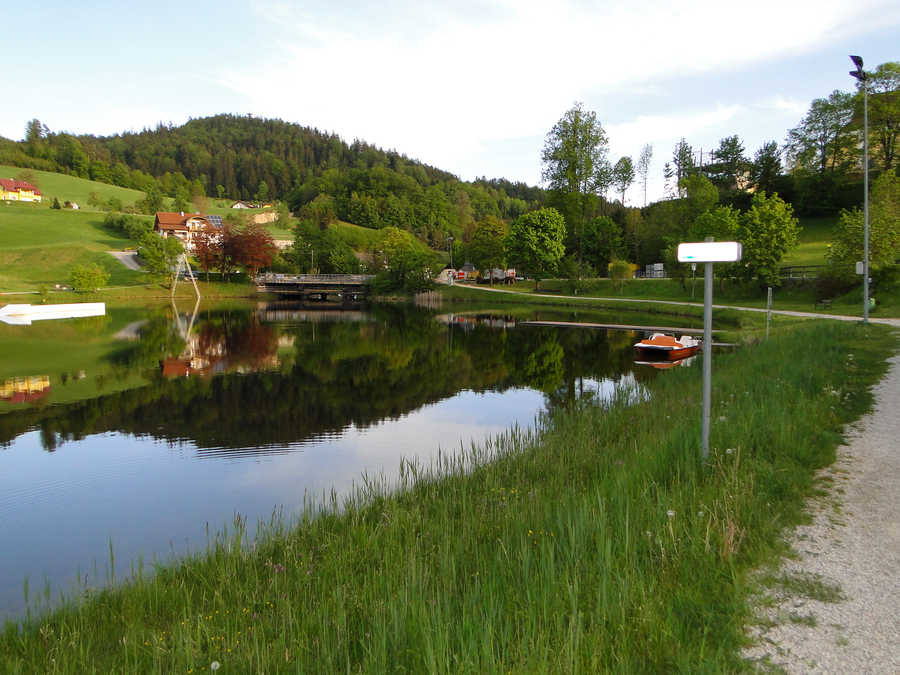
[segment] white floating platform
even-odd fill
[[[105,303],[78,303],[41,305],[21,304],[8,304],[0,308],[0,322],[12,325],[30,325],[34,321],[43,320],[77,318],[100,316],[105,316]]]

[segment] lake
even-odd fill
[[[586,313],[547,312],[516,317],[494,313],[453,313],[394,307],[327,309],[278,303],[219,309],[179,307],[109,309],[105,317],[38,323],[31,326],[0,326],[0,385],[0,520],[3,544],[0,560],[0,618],[20,618],[25,612],[24,582],[27,577],[31,600],[47,594],[51,604],[78,584],[93,588],[184,554],[204,551],[209,537],[231,525],[237,513],[253,526],[279,513],[288,521],[307,505],[346,494],[366,475],[392,482],[403,457],[427,464],[440,452],[455,452],[515,426],[528,427],[540,416],[585,397],[602,400],[622,384],[636,385],[659,374],[655,369],[635,365],[632,344],[642,335],[629,331],[521,326],[521,319],[600,321]]]

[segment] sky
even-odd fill
[[[22,23],[4,31],[0,51],[6,77],[0,98],[0,137],[22,139],[27,121],[37,117],[53,131],[108,135],[223,113],[277,118],[393,150],[468,180],[483,176],[541,185],[541,153],[548,131],[576,101],[594,111],[609,137],[609,161],[628,155],[636,161],[645,143],[654,147],[646,197],[650,202],[663,196],[663,166],[681,137],[705,155],[727,136],[738,134],[749,157],[768,140],[783,143],[789,129],[799,124],[813,99],[854,88],[849,53],[863,56],[867,69],[900,58],[900,4],[895,0],[759,0],[755,2],[628,0],[457,0],[451,3],[422,0],[343,1],[227,0],[73,3],[51,0],[19,7]],[[643,205],[644,193],[637,181],[626,195],[626,205]]]

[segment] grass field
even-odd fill
[[[109,286],[132,285],[146,283],[146,275],[128,269],[106,252],[110,250],[120,250],[135,245],[132,241],[117,234],[103,226],[103,214],[97,212],[57,210],[32,206],[0,203],[0,292],[33,291],[43,286],[52,287],[58,283],[69,283],[71,273],[74,267],[81,264],[96,263],[110,273]]]
[[[825,255],[828,242],[831,241],[834,228],[838,221],[838,217],[823,217],[821,218],[804,218],[800,220],[801,229],[798,246],[788,252],[782,261],[782,266],[805,265],[826,265]]]
[[[526,673],[551,672],[737,672],[751,669],[738,655],[750,616],[751,571],[784,553],[783,528],[802,520],[805,500],[816,489],[815,471],[833,461],[843,426],[871,407],[870,390],[898,345],[889,328],[809,321],[717,358],[710,461],[699,461],[700,368],[679,368],[649,383],[646,397],[628,391],[606,404],[584,404],[547,420],[539,433],[514,432],[428,467],[406,463],[399,492],[386,492],[373,477],[346,504],[324,503],[324,512],[311,509],[295,528],[275,520],[252,545],[245,522],[211,540],[207,553],[145,575],[135,569],[125,587],[90,593],[75,604],[6,628],[0,637],[0,662],[7,673],[54,672],[337,672]]]
[[[0,164],[0,177],[7,178],[14,178],[24,171],[28,171],[34,174],[36,185],[43,194],[42,208],[48,208],[51,204],[55,196],[62,205],[66,200],[77,202],[81,209],[92,209],[88,204],[89,195],[94,192],[104,201],[114,197],[120,199],[124,206],[132,206],[145,196],[142,191],[125,188],[58,173],[13,167]]]

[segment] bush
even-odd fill
[[[110,276],[108,272],[97,264],[93,264],[76,266],[72,272],[71,277],[71,282],[75,290],[79,292],[85,292],[96,291],[103,287],[108,283]]]

